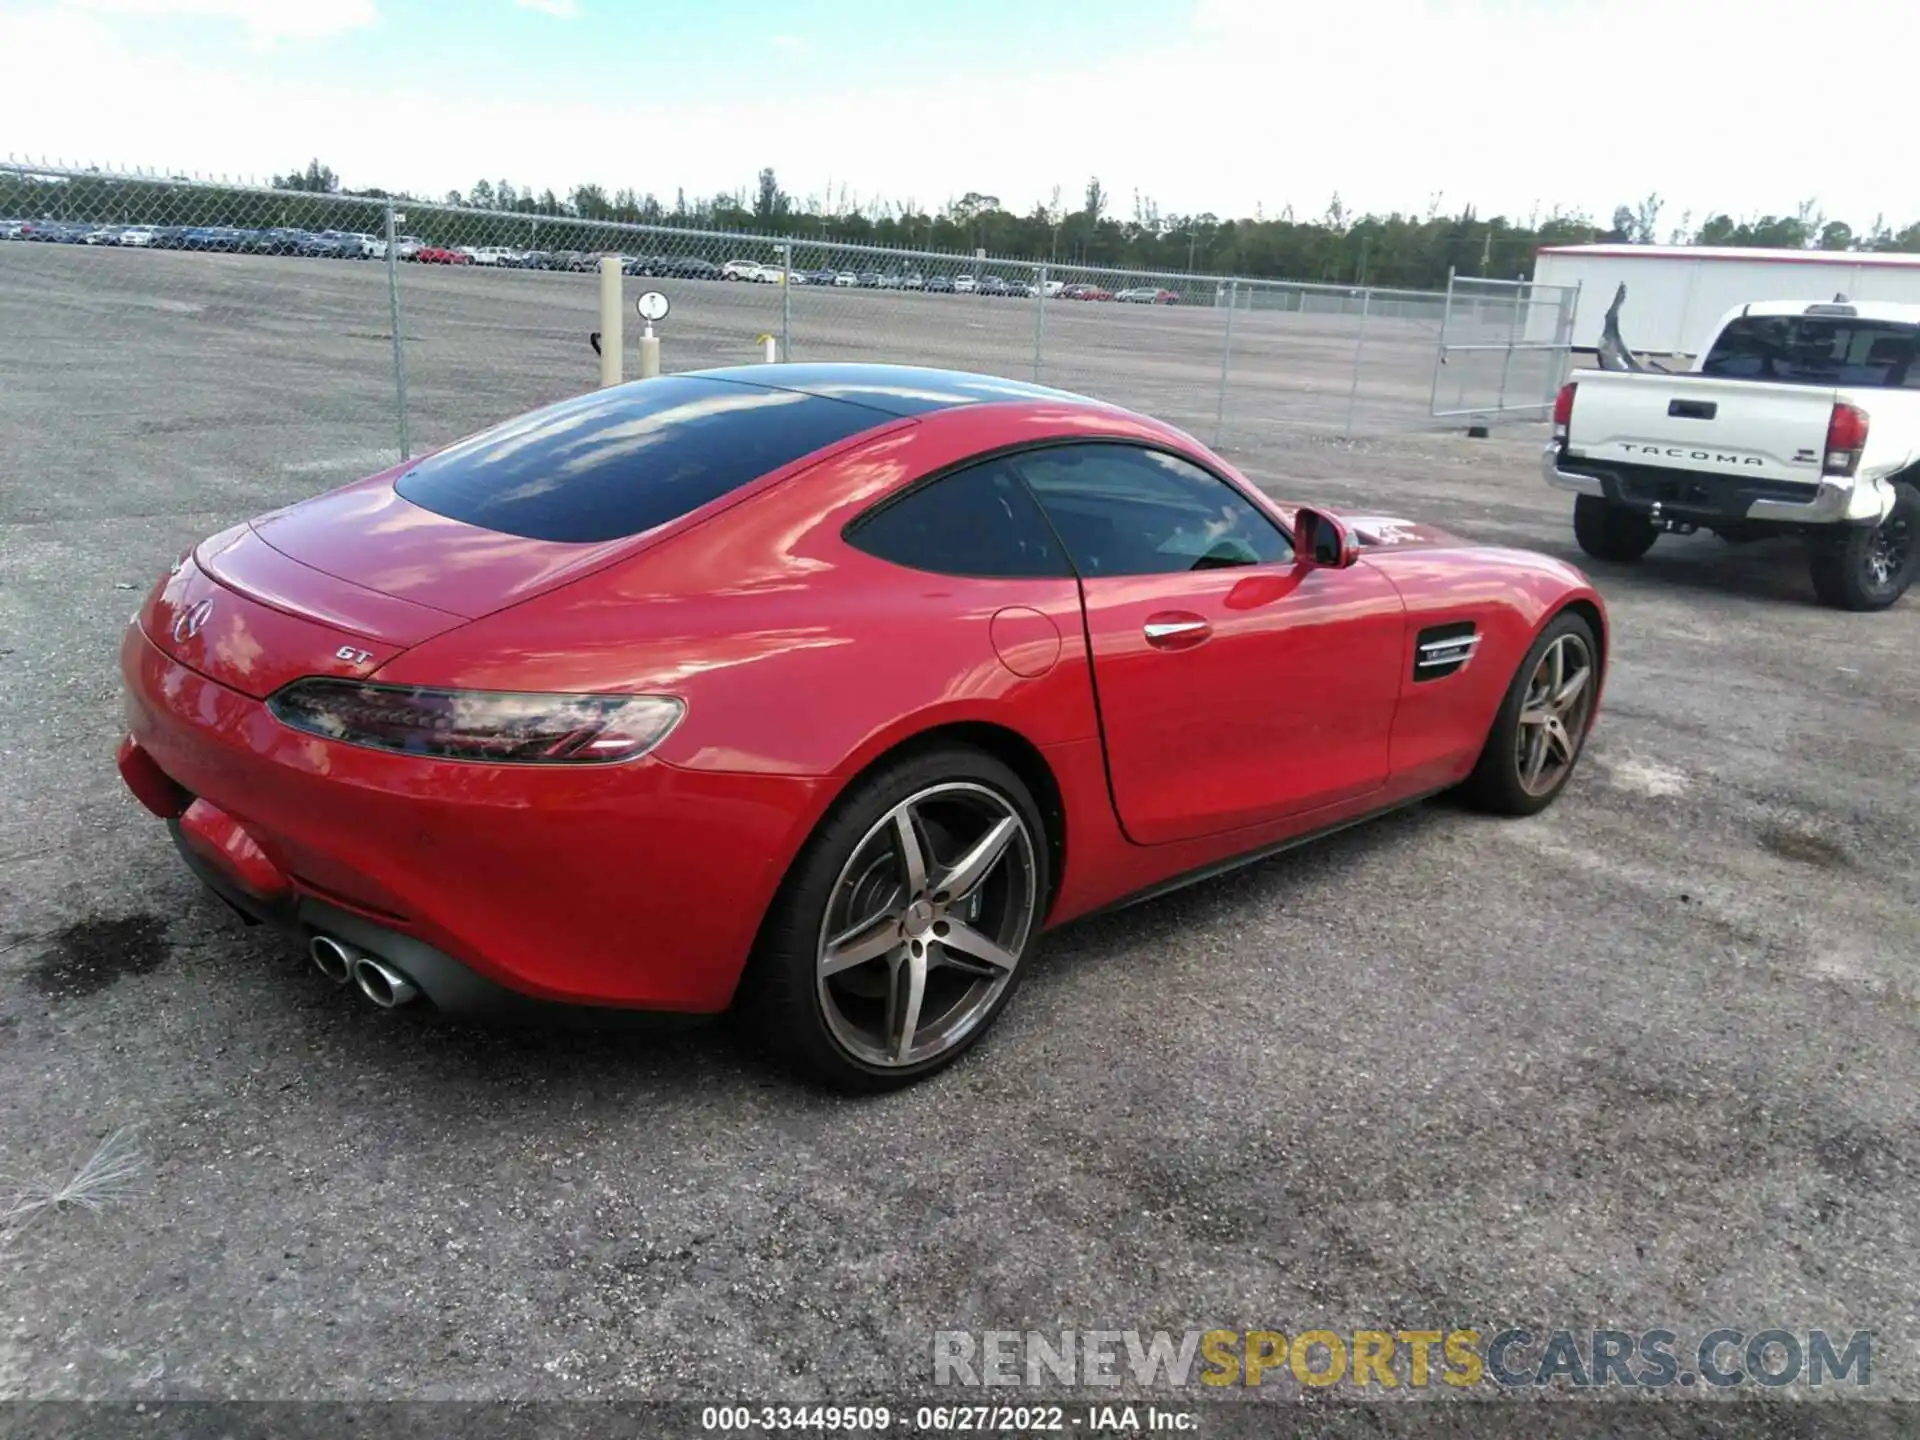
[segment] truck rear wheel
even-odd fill
[[[1855,611],[1872,611],[1886,608],[1899,599],[1913,580],[1920,553],[1915,542],[1920,536],[1920,490],[1903,481],[1894,483],[1894,504],[1878,527],[1847,527],[1830,536],[1816,537],[1811,549],[1811,576],[1816,596],[1823,604]]]
[[[1596,558],[1610,561],[1631,562],[1641,559],[1657,539],[1659,532],[1646,516],[1598,496],[1580,495],[1575,498],[1574,527],[1576,539],[1583,551]]]
[[[1904,480],[1893,483],[1893,508],[1877,526],[1850,526],[1830,536],[1821,536],[1812,543],[1812,591],[1823,605],[1834,605],[1843,611],[1883,611],[1908,591],[1920,553],[1913,544],[1920,529],[1920,493]]]

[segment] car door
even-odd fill
[[[1013,462],[1052,522],[1078,574],[1114,804],[1124,831],[1137,843],[1154,844],[1218,833],[1357,799],[1385,786],[1403,645],[1404,607],[1391,581],[1363,562],[1344,569],[1298,567],[1286,531],[1236,486],[1184,457],[1134,444],[1101,442],[1053,446],[1024,453]]]

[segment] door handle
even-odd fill
[[[1211,628],[1208,622],[1199,616],[1177,612],[1170,614],[1164,613],[1151,618],[1144,624],[1143,633],[1149,643],[1161,648],[1184,648],[1201,643],[1210,635]]]

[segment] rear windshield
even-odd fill
[[[423,460],[396,483],[397,493],[417,506],[465,523],[539,541],[587,543],[628,537],[665,524],[767,473],[892,418],[863,406],[801,393],[674,375],[564,401],[479,434]]]
[[[1719,334],[1701,365],[1702,373],[1727,378],[1748,378],[1829,386],[1895,387],[1920,385],[1920,368],[1912,365],[1920,330],[1905,324],[1822,316],[1751,316],[1734,319]]]

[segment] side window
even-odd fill
[[[910,568],[942,574],[979,577],[1067,577],[1073,572],[1032,496],[1003,461],[990,461],[946,476],[890,502],[860,518],[845,536],[850,544],[874,556]]]
[[[1194,464],[1168,454],[1123,444],[1101,443],[1050,448],[1018,456],[1013,461],[1043,507],[1080,573],[1086,577],[1174,573],[1213,568],[1290,563],[1294,553],[1285,532],[1229,485]]]

